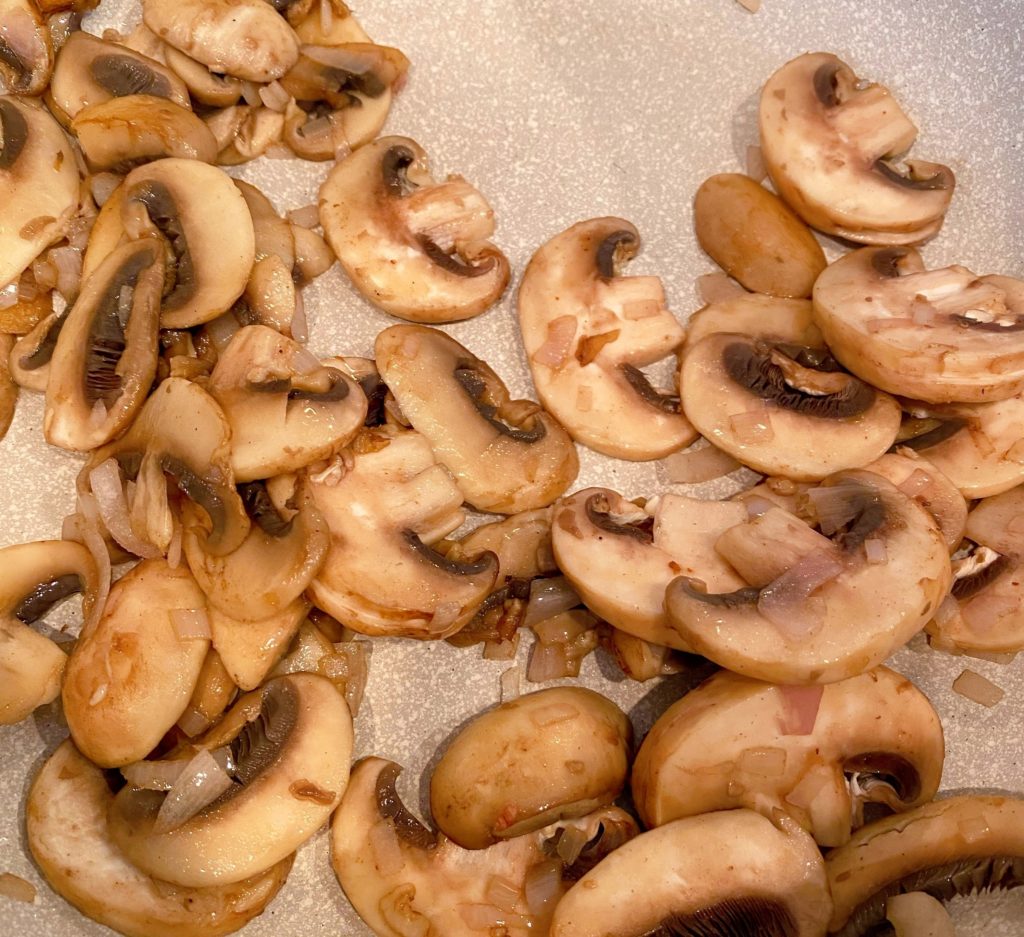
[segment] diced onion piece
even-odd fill
[[[896,937],[955,937],[955,930],[950,917],[943,904],[933,896],[923,891],[893,895],[887,899],[885,908],[887,920],[892,924]]]
[[[497,640],[487,639],[484,641],[483,658],[489,660],[511,660],[515,658],[518,644],[518,633],[512,640]]]
[[[271,110],[282,113],[286,110],[291,98],[279,81],[275,80],[259,89],[259,98],[264,105]]]
[[[543,644],[571,644],[578,637],[593,626],[593,620],[591,616],[582,610],[578,613],[571,610],[550,617],[532,626],[532,630]]]
[[[559,858],[568,866],[575,863],[589,839],[587,832],[583,829],[576,827],[569,826],[562,828],[555,850]]]
[[[843,484],[828,486],[821,486],[808,489],[807,495],[815,514],[820,531],[826,536],[831,536],[851,522],[857,516],[859,509],[859,498],[863,491],[860,486]]]
[[[369,834],[369,842],[377,874],[385,878],[398,874],[404,866],[405,862],[398,836],[393,823],[390,819],[382,818],[371,827]]]
[[[83,626],[83,631],[90,630],[98,620],[105,606],[109,592],[112,572],[110,555],[99,529],[100,519],[95,499],[92,494],[82,493],[78,496],[79,513],[82,519],[79,529],[83,543],[89,551],[97,567],[98,577],[98,587],[94,604]]]
[[[97,206],[102,207],[117,187],[121,184],[123,177],[115,173],[109,172],[101,172],[92,175],[89,180],[91,194]]]
[[[689,484],[707,482],[724,476],[741,467],[739,462],[730,455],[713,445],[709,444],[699,448],[692,448],[671,454],[662,460],[662,464],[665,468],[670,483]]]
[[[37,891],[34,885],[19,876],[4,871],[0,876],[0,895],[22,903],[35,904],[37,896]]]
[[[154,545],[138,537],[132,529],[118,463],[113,457],[101,463],[89,473],[89,483],[96,502],[100,518],[113,539],[125,550],[143,558],[154,558],[162,555]]]
[[[988,708],[992,708],[1002,700],[1005,694],[1004,690],[981,675],[969,669],[965,669],[954,681],[952,685],[954,692]]]
[[[963,819],[958,822],[958,830],[963,838],[968,843],[972,843],[977,841],[989,834],[990,828],[988,821],[983,814],[980,813],[975,816]]]
[[[492,875],[489,880],[484,896],[486,901],[505,912],[512,912],[522,896],[520,888],[510,881],[500,876]]]
[[[823,600],[811,596],[814,591],[840,574],[844,567],[840,561],[828,553],[812,552],[806,556],[762,590],[758,600],[758,611],[770,621],[786,639],[797,641],[817,631],[823,623],[825,610]]]
[[[189,763],[183,759],[173,760],[140,761],[123,766],[120,770],[127,783],[133,787],[143,789],[161,791],[168,791],[172,789]]]
[[[729,420],[730,427],[740,443],[744,445],[752,445],[771,442],[774,438],[774,433],[768,408],[763,408],[730,415]]]
[[[530,596],[522,622],[524,627],[532,627],[540,622],[569,610],[581,604],[581,599],[564,576],[534,579],[530,586]]]
[[[801,736],[813,734],[824,689],[821,685],[813,686],[778,686],[777,690],[782,700],[783,712],[778,724],[782,735],[790,735]]]
[[[211,721],[205,714],[194,708],[188,707],[179,719],[176,724],[183,733],[190,738],[194,738],[210,727]]]
[[[532,683],[540,683],[570,675],[572,669],[569,659],[567,646],[563,644],[545,644],[537,640],[532,647],[526,675],[527,680]]]
[[[262,102],[260,95],[260,89],[258,85],[251,81],[242,81],[242,90],[243,96],[247,104],[253,107],[259,107]]]
[[[499,689],[500,701],[504,702],[508,700],[517,698],[520,694],[521,686],[521,672],[520,667],[516,665],[502,672],[499,681]]]
[[[301,290],[296,290],[295,295],[295,307],[290,325],[291,336],[294,341],[304,344],[308,341],[309,336],[308,327],[308,321],[305,309],[304,301]]]
[[[171,622],[179,639],[183,641],[192,640],[210,640],[212,635],[207,610],[203,608],[190,608],[188,609],[171,609],[169,614]]]
[[[933,617],[936,624],[940,627],[944,627],[952,623],[960,614],[959,603],[952,594],[948,594],[939,605]]]
[[[525,877],[524,888],[528,910],[532,915],[539,916],[554,906],[562,891],[562,862],[553,859],[537,863],[529,868]]]
[[[228,790],[234,782],[207,749],[200,749],[186,765],[161,806],[154,823],[153,833],[157,835],[178,828],[197,814]]]
[[[746,149],[746,174],[758,182],[763,181],[767,175],[767,171],[761,148],[756,145],[748,145]]]
[[[701,301],[706,304],[710,304],[734,298],[747,292],[744,289],[728,277],[725,273],[720,272],[702,275],[696,278],[695,285]]]
[[[55,288],[69,302],[77,298],[80,289],[81,281],[83,254],[81,249],[70,246],[53,248],[48,254],[50,261],[56,272]]]
[[[36,299],[40,292],[38,285],[33,277],[30,269],[24,271],[18,281],[18,297],[19,301],[28,302]]]
[[[927,488],[933,483],[933,479],[931,475],[922,469],[916,469],[903,481],[897,487],[901,492],[909,497],[914,497]]]
[[[777,504],[766,498],[756,495],[744,499],[744,504],[746,508],[748,519],[754,519],[777,507]]]
[[[575,317],[567,315],[558,317],[548,323],[547,336],[544,342],[531,357],[535,363],[555,368],[560,367],[567,359],[570,353],[577,329],[577,322]]]
[[[785,749],[777,747],[764,747],[762,748],[748,748],[742,752],[737,762],[737,767],[741,772],[768,778],[779,777],[785,772],[787,754]]]
[[[911,317],[914,324],[921,326],[933,326],[936,315],[936,310],[934,306],[925,299],[918,297],[911,304]]]
[[[884,540],[877,538],[867,538],[864,542],[864,548],[867,561],[869,565],[883,565],[888,562],[887,550]]]
[[[17,305],[19,301],[18,294],[18,285],[16,281],[0,289],[0,310],[7,309]]]
[[[310,204],[300,208],[291,210],[286,213],[286,217],[290,223],[306,229],[312,229],[320,225],[318,206],[314,204]]]

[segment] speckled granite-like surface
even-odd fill
[[[731,0],[638,0],[632,2],[551,3],[544,0],[484,0],[471,4],[424,0],[367,0],[355,9],[372,37],[405,50],[413,62],[411,80],[389,120],[388,131],[411,135],[427,148],[439,173],[460,172],[480,187],[498,211],[498,240],[519,274],[536,246],[577,219],[619,213],[637,224],[647,243],[631,272],[662,276],[672,310],[684,319],[697,307],[693,278],[714,268],[695,245],[690,208],[693,191],[709,173],[742,170],[746,145],[755,142],[754,111],[759,86],[776,67],[803,51],[834,50],[862,74],[890,85],[922,130],[916,154],[952,165],[960,181],[946,228],[924,251],[931,266],[960,262],[978,271],[1024,275],[1024,107],[1021,70],[1023,10],[1020,0],[941,0],[895,4],[888,0],[767,0],[753,17]],[[368,700],[357,722],[357,753],[390,757],[406,765],[405,790],[412,804],[419,804],[421,771],[456,725],[498,699],[498,675],[506,666],[440,645],[380,641],[375,648]],[[944,719],[948,748],[943,790],[997,788],[1023,791],[1024,658],[1007,666],[941,656],[916,643],[890,661],[927,691]],[[0,897],[0,936],[49,937],[110,933],[83,918],[50,892],[25,852],[22,806],[30,775],[65,734],[51,714],[39,714],[16,727],[0,728],[0,869],[21,875],[39,887],[38,903],[26,907]],[[10,435],[0,445],[0,502],[3,512],[2,544],[59,535],[61,517],[70,510],[77,459],[42,444],[40,398],[25,393]],[[243,932],[253,937],[369,934],[348,906],[328,865],[328,839],[323,833],[301,851],[289,882],[267,912]],[[392,322],[353,294],[336,268],[306,293],[315,352],[369,354],[375,333]],[[495,366],[515,394],[530,394],[510,294],[498,308],[448,331]],[[240,171],[286,209],[310,203],[326,166],[265,160]],[[630,710],[640,734],[681,691],[679,678],[657,686],[607,681],[593,656],[586,663],[583,678]],[[1024,935],[1024,889],[1008,898],[956,903],[960,937]],[[665,490],[657,466],[628,465],[583,452],[579,486],[604,483],[635,496]],[[990,711],[953,694],[949,684],[968,665],[1008,691],[1004,701]],[[89,30],[135,22],[133,4],[103,2],[103,11],[87,20]]]

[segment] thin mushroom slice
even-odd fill
[[[319,210],[325,236],[356,288],[367,300],[392,315],[417,322],[436,323],[468,319],[488,309],[501,296],[511,272],[506,257],[487,240],[494,231],[493,211],[480,193],[459,176],[437,184],[429,174],[424,150],[410,138],[384,137],[357,150],[334,167],[319,191]]]
[[[924,892],[943,901],[959,896],[1024,886],[1024,801],[1011,796],[970,795],[947,798],[876,822],[860,830],[849,843],[827,854],[826,867],[835,908],[828,930],[839,937],[867,937],[884,925],[888,897],[906,892]]]
[[[673,354],[683,342],[684,329],[667,308],[662,283],[654,276],[624,277],[619,268],[639,252],[640,236],[633,224],[619,218],[601,218],[578,223],[550,240],[533,254],[518,292],[518,314],[528,361],[541,401],[577,441],[607,455],[630,460],[654,460],[691,444],[697,434],[682,412],[677,392],[657,392],[641,369]]]
[[[30,0],[0,0],[0,94],[29,95],[39,95],[44,91],[51,78],[54,61],[54,54],[50,33],[36,5]]]
[[[417,433],[380,428],[364,430],[347,451],[310,477],[312,494],[330,529],[331,543],[326,560],[310,586],[309,595],[316,605],[353,630],[363,634],[443,639],[464,627],[490,592],[498,574],[497,558],[487,551],[466,561],[451,560],[430,548],[463,522],[462,496],[448,472],[437,462],[426,439]]]
[[[865,804],[880,804],[892,811],[904,811],[930,801],[938,790],[945,755],[941,721],[926,696],[904,677],[882,666],[866,673],[823,687],[804,688],[769,684],[722,670],[670,707],[654,725],[638,751],[630,782],[640,819],[649,827],[712,811],[745,807],[767,814],[775,808],[786,811],[823,846],[837,846],[849,841],[851,829],[862,825]]]
[[[160,299],[164,283],[165,270],[162,246],[153,238],[128,243],[111,254],[84,283],[82,292],[62,324],[50,362],[43,427],[47,442],[66,449],[82,451],[102,446],[125,429],[140,410],[151,388],[157,367]]]
[[[326,822],[340,801],[348,783],[353,738],[351,716],[344,699],[329,679],[311,674],[295,674],[276,678],[239,700],[218,724],[194,743],[195,748],[226,755],[231,785],[213,801],[171,829],[164,830],[160,815],[166,796],[162,792],[126,787],[117,795],[109,811],[110,838],[140,870],[162,880],[190,887],[224,886],[263,873],[295,851]]]
[[[239,79],[211,71],[208,67],[190,57],[172,46],[163,44],[163,53],[167,66],[186,86],[190,95],[198,102],[209,107],[229,107],[237,103],[242,95],[242,83]]]
[[[65,740],[48,758],[33,781],[26,804],[27,841],[30,850],[51,887],[86,916],[129,937],[217,937],[235,932],[262,912],[284,884],[295,857],[288,856],[264,872],[236,884],[197,889],[177,886],[155,879],[137,869],[111,841],[107,831],[107,812],[114,797],[107,774],[81,755],[70,740]]]
[[[919,253],[911,248],[864,248],[844,256],[826,268],[814,286],[815,319],[837,359],[858,376],[884,390],[930,403],[977,403],[1007,399],[1024,392],[1024,281],[1000,275],[978,276],[959,264],[928,271]]]
[[[916,244],[934,235],[940,228],[954,191],[954,175],[948,167],[918,160],[908,161],[906,171],[894,164],[912,146],[918,130],[884,86],[859,80],[848,65],[830,53],[807,53],[786,64],[771,77],[762,91],[759,110],[761,150],[767,171],[780,195],[807,223],[827,233],[866,244]]]
[[[502,380],[488,365],[446,334],[428,327],[399,325],[379,333],[375,344],[376,362],[380,373],[411,425],[429,441],[439,459],[453,474],[468,503],[479,511],[511,513],[542,507],[551,503],[568,488],[578,472],[578,459],[571,439],[551,416],[533,401],[512,400]]]
[[[777,298],[754,293],[712,303],[695,312],[688,321],[684,350],[688,350],[709,334],[718,333],[737,333],[768,341],[781,342],[810,349],[824,349],[824,340],[813,319],[813,305],[809,300]]]
[[[893,443],[901,422],[898,402],[845,371],[826,350],[757,339],[740,334],[712,333],[687,350],[680,373],[680,391],[685,412],[699,432],[713,444],[756,471],[801,480],[816,480],[843,469],[859,468],[882,455]]]
[[[481,850],[466,851],[443,835],[427,829],[405,808],[394,787],[401,768],[393,762],[371,756],[355,765],[347,792],[332,822],[332,863],[339,882],[351,904],[375,934],[443,934],[447,937],[491,937],[498,932],[513,937],[546,932],[555,903],[573,880],[637,833],[635,821],[619,808],[607,807],[579,819],[562,821],[538,831],[509,839]]]
[[[8,359],[10,373],[17,384],[23,388],[45,393],[49,378],[50,364],[57,339],[71,308],[67,307],[62,313],[53,312],[44,317],[25,335],[18,338],[10,351]]]
[[[14,724],[25,718],[39,706],[51,702],[59,696],[67,659],[65,652],[53,641],[29,627],[45,616],[50,609],[65,598],[77,592],[83,593],[83,620],[88,618],[98,591],[98,574],[90,553],[80,544],[62,541],[40,541],[10,546],[0,550],[0,562],[4,571],[2,587],[0,591],[0,725]]]
[[[823,937],[832,908],[822,860],[813,839],[783,814],[775,822],[749,810],[735,810],[678,820],[643,834],[613,852],[575,884],[556,906],[550,937],[656,937],[678,934],[759,934],[783,937]]]
[[[290,643],[298,632],[311,609],[311,604],[306,598],[298,598],[264,618],[256,620],[242,620],[211,605],[209,611],[213,647],[217,650],[232,680],[244,691],[252,690],[260,685],[287,651]]]

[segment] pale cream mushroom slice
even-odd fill
[[[849,841],[851,829],[863,825],[866,804],[879,804],[891,811],[905,811],[932,800],[938,790],[944,759],[942,723],[927,697],[902,675],[881,666],[863,674],[822,687],[798,687],[769,684],[722,670],[674,704],[657,720],[641,746],[633,766],[631,788],[640,819],[650,828],[679,818],[719,810],[744,807],[767,813],[776,808],[787,812],[823,846],[837,846]]]
[[[707,335],[715,333],[738,333],[770,341],[781,342],[813,349],[824,349],[824,340],[813,319],[813,305],[809,300],[778,298],[752,293],[708,304],[693,314],[687,322],[684,350],[691,348]]]
[[[765,166],[780,196],[809,224],[822,231],[854,241],[871,244],[914,244],[933,236],[941,226],[954,190],[954,174],[947,166],[911,159],[903,170],[896,163],[914,143],[918,130],[884,86],[859,80],[849,66],[830,53],[806,53],[783,66],[767,81],[761,94],[759,115],[761,148]]]
[[[668,309],[660,278],[653,276],[623,276],[620,268],[640,250],[640,236],[634,225],[622,219],[607,217],[577,223],[539,248],[528,265],[518,292],[518,315],[527,357],[540,400],[577,441],[607,455],[637,461],[661,458],[692,443],[697,434],[682,412],[677,392],[656,390],[642,369],[674,354],[683,342],[684,328]]]
[[[209,613],[212,641],[232,679],[243,691],[253,690],[260,685],[287,651],[290,643],[299,631],[311,608],[310,600],[298,598],[265,618],[254,620],[242,620],[214,606],[210,606]]]
[[[211,114],[204,120],[216,139],[218,148],[217,163],[222,166],[240,165],[267,153],[271,147],[281,143],[285,125],[285,113],[262,105],[254,106],[239,104]]]
[[[389,136],[362,147],[334,166],[319,192],[319,211],[325,236],[355,287],[366,299],[389,314],[412,321],[430,323],[463,320],[479,314],[495,303],[506,287],[511,273],[506,256],[488,241],[494,230],[493,210],[478,190],[459,176],[437,183],[429,173],[425,151],[410,138]]]
[[[41,252],[64,235],[79,205],[80,185],[76,158],[69,142],[58,124],[43,108],[11,96],[0,96],[0,203],[3,207],[0,213],[0,290],[15,281]]]
[[[368,404],[359,384],[335,368],[325,367],[301,345],[267,326],[253,325],[238,330],[220,355],[206,388],[222,408],[231,427],[231,459],[235,480],[243,482],[292,472],[329,457],[349,443],[363,424]]]
[[[955,897],[1018,887],[1024,884],[1024,801],[1013,796],[969,795],[938,800],[909,812],[883,819],[861,829],[849,843],[829,853],[825,862],[835,907],[828,931],[838,937],[864,937],[885,924],[887,898],[905,892],[924,892],[945,901]]]
[[[773,508],[732,529],[720,538],[715,548],[753,585],[726,593],[714,593],[693,578],[679,577],[670,584],[664,598],[670,625],[693,650],[738,673],[771,682],[791,684],[830,683],[862,673],[882,662],[927,624],[950,587],[951,573],[948,550],[931,514],[880,476],[861,471],[834,474],[814,494],[821,533],[779,508]]]
[[[54,62],[54,52],[49,29],[35,4],[30,0],[0,0],[0,94],[27,95],[39,95],[44,91],[51,78]]]
[[[51,702],[59,696],[67,661],[66,653],[54,642],[29,626],[41,620],[59,602],[78,591],[83,594],[82,619],[88,619],[98,591],[98,574],[90,553],[80,544],[62,541],[39,541],[6,547],[0,551],[4,572],[2,591],[0,595],[0,725],[14,724],[25,718],[39,706]]]
[[[447,471],[436,460],[427,439],[415,432],[381,428],[363,430],[347,450],[320,471],[309,474],[312,494],[330,529],[331,543],[326,560],[307,592],[316,605],[350,628],[363,634],[439,639],[455,633],[468,622],[491,591],[499,570],[495,555],[485,552],[468,561],[451,560],[430,548],[463,522],[462,495]]]
[[[380,332],[375,342],[375,360],[381,375],[411,425],[429,441],[439,460],[452,472],[469,505],[480,511],[511,513],[547,506],[562,494],[576,477],[579,465],[573,442],[556,420],[532,400],[512,400],[501,378],[484,362],[448,335],[425,326],[397,325]]]
[[[405,807],[395,789],[400,766],[373,756],[356,764],[347,792],[332,822],[332,862],[337,879],[352,905],[375,935],[443,934],[447,937],[492,937],[497,933],[517,937],[546,932],[556,902],[574,879],[638,833],[636,823],[625,811],[608,806],[579,819],[561,821],[538,831],[509,839],[482,850],[466,851],[443,835],[428,829]]]
[[[843,469],[860,468],[882,455],[893,444],[900,425],[900,407],[893,398],[843,370],[827,350],[727,333],[714,333],[687,350],[680,372],[680,389],[684,411],[698,431],[714,445],[758,472],[800,480],[816,480]]]
[[[660,934],[745,933],[783,937],[823,937],[832,908],[823,862],[813,839],[783,814],[773,821],[747,809],[681,819],[645,833],[620,847],[579,880],[557,905],[550,931],[551,937],[642,937]]]
[[[216,726],[194,742],[194,748],[225,759],[228,780],[221,793],[189,817],[187,810],[179,814],[175,803],[163,808],[171,794],[128,786],[119,792],[109,810],[109,829],[112,840],[137,867],[157,879],[189,887],[228,885],[261,874],[291,854],[323,826],[339,803],[348,783],[353,740],[352,719],[344,699],[330,680],[314,674],[295,674],[276,678],[239,700]]]
[[[844,256],[826,268],[814,286],[815,319],[835,357],[851,371],[878,388],[929,403],[978,403],[1001,400],[1018,395],[1024,390],[1024,280],[999,275],[977,276],[961,264],[928,271],[919,253],[912,248],[864,248]]]
[[[170,45],[162,44],[162,52],[168,68],[187,86],[190,96],[203,105],[220,108],[229,107],[237,103],[242,96],[243,86],[239,79],[212,71],[206,66]]]

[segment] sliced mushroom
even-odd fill
[[[619,218],[601,218],[578,223],[550,240],[535,253],[523,277],[518,296],[519,320],[528,361],[540,399],[576,440],[607,455],[633,460],[656,459],[689,445],[697,435],[681,411],[678,393],[656,391],[641,369],[673,354],[683,341],[684,329],[667,309],[661,281],[653,276],[621,277],[620,267],[636,255],[641,242],[635,226]]]
[[[997,401],[1016,396],[1024,390],[1024,281],[1003,276],[978,276],[961,265],[926,271],[921,255],[911,248],[864,248],[842,257],[823,272],[814,286],[815,318],[836,358],[854,373],[882,389],[930,403]]]
[[[679,818],[719,810],[746,807],[766,814],[776,808],[788,813],[823,846],[838,846],[850,840],[851,828],[862,825],[865,803],[879,803],[893,811],[908,810],[932,799],[938,789],[944,758],[943,732],[939,718],[927,698],[908,679],[882,666],[866,673],[823,687],[802,688],[772,685],[722,670],[670,707],[653,726],[636,756],[631,783],[636,808],[647,827],[659,826]]]
[[[619,848],[576,883],[557,905],[550,932],[551,937],[638,937],[678,934],[769,934],[781,937],[822,937],[832,909],[823,863],[813,840],[784,814],[775,822],[748,810],[715,813],[679,820],[643,834]]]
[[[25,335],[18,338],[11,350],[8,360],[11,375],[19,386],[27,389],[45,393],[49,377],[49,367],[58,336],[71,307],[67,307],[62,313],[51,313],[45,317]]]
[[[353,770],[351,782],[332,823],[332,861],[339,883],[354,908],[375,934],[443,934],[447,937],[491,937],[498,932],[514,937],[546,932],[555,902],[573,879],[638,832],[634,820],[619,808],[607,807],[580,819],[563,821],[533,833],[509,839],[479,851],[465,851],[443,835],[427,829],[405,808],[394,787],[401,769],[397,764],[374,757],[359,762]],[[538,882],[544,896],[527,905],[526,892],[530,882]]]
[[[688,321],[684,348],[688,350],[706,336],[713,333],[738,333],[769,341],[780,342],[813,349],[824,349],[824,341],[813,319],[813,305],[809,300],[776,298],[754,293],[712,303],[695,312]]]
[[[4,573],[0,602],[0,725],[14,724],[25,718],[38,707],[54,700],[59,696],[67,658],[63,650],[55,643],[28,626],[38,621],[56,604],[76,592],[83,592],[83,619],[87,619],[97,595],[98,577],[95,565],[88,551],[80,544],[62,541],[40,541],[10,546],[0,550]]]
[[[452,740],[433,770],[430,786],[430,811],[440,831],[465,849],[482,849],[496,842],[534,832],[564,818],[581,817],[613,802],[625,787],[632,732],[628,719],[615,704],[592,690],[579,687],[556,687],[524,695],[479,715]]]
[[[3,334],[0,337],[0,440],[5,436],[13,420],[19,392],[19,386],[11,370],[10,363],[11,357],[16,341],[15,336]]]
[[[480,313],[496,302],[508,283],[510,272],[507,258],[487,240],[494,231],[493,211],[480,193],[461,177],[451,177],[443,183],[434,182],[427,168],[425,151],[410,138],[386,137],[360,148],[335,166],[320,189],[319,208],[325,236],[356,288],[367,300],[392,315],[418,322],[434,323],[467,319]]]
[[[237,694],[238,686],[232,678],[215,648],[211,646],[205,658],[188,704],[182,717],[178,721],[178,728],[191,737],[196,735],[220,719]]]
[[[310,610],[312,604],[304,598],[299,598],[270,615],[258,620],[239,619],[212,605],[209,612],[213,645],[217,650],[233,681],[242,689],[248,691],[259,686],[286,652]]]
[[[242,84],[239,79],[214,72],[204,65],[170,45],[163,45],[163,52],[167,65],[187,87],[190,95],[202,104],[212,107],[229,107],[237,103],[242,94]]]
[[[0,96],[0,205],[4,206],[0,226],[0,289],[15,281],[44,249],[64,236],[79,204],[80,188],[76,158],[67,139],[57,122],[42,108],[13,97]]]
[[[30,787],[26,808],[27,840],[29,849],[52,888],[83,914],[129,937],[219,937],[234,932],[261,913],[282,887],[292,866],[293,856],[287,857],[261,874],[235,884],[200,889],[179,887],[153,878],[137,869],[111,841],[107,831],[107,811],[114,798],[107,775],[81,755],[70,740],[64,741],[46,761]]]
[[[141,871],[173,884],[195,887],[232,884],[262,873],[295,851],[324,824],[340,801],[348,782],[353,737],[351,716],[343,698],[329,680],[309,673],[275,678],[237,702],[220,723],[194,743],[209,751],[226,748],[230,754],[232,784],[221,796],[180,825],[161,833],[154,826],[165,797],[161,792],[125,787],[117,796],[109,811],[109,831],[114,842]]]
[[[912,146],[918,130],[884,86],[859,80],[848,65],[830,53],[806,53],[783,66],[767,81],[760,98],[761,152],[769,175],[782,198],[814,228],[851,240],[871,244],[912,244],[926,240],[940,229],[954,191],[954,175],[947,166],[916,160],[908,160],[904,171],[893,164]]]
[[[679,577],[669,585],[665,599],[669,622],[691,649],[740,674],[772,682],[792,684],[830,683],[867,671],[905,643],[930,619],[950,586],[951,575],[947,548],[930,513],[878,475],[867,472],[846,472],[830,477],[819,491],[819,517],[829,536],[821,549],[806,550],[792,566],[785,548],[802,522],[791,517],[788,524],[775,524],[782,510],[772,509],[730,532],[728,544],[718,541],[719,552],[754,584],[727,594],[707,591],[692,578]],[[744,571],[741,560],[766,573],[765,565],[778,562],[771,583]]]
[[[208,116],[206,122],[218,144],[217,164],[224,166],[239,165],[263,155],[274,145],[280,143],[285,126],[285,113],[263,106],[236,105]]]
[[[760,473],[810,481],[847,468],[858,468],[881,456],[893,443],[901,422],[898,402],[844,371],[826,350],[750,338],[740,334],[720,333],[709,335],[687,350],[680,373],[680,389],[685,412],[697,430],[713,444]]]
[[[421,326],[399,325],[379,333],[375,346],[377,368],[408,420],[430,443],[441,462],[452,472],[468,503],[477,510],[510,513],[546,506],[564,492],[576,476],[579,463],[571,440],[558,423],[537,404],[527,400],[511,400],[503,382],[487,364],[443,332]]]
[[[1024,801],[1008,796],[970,795],[950,798],[927,804],[910,812],[883,819],[861,829],[848,844],[829,853],[825,864],[835,907],[828,931],[840,937],[861,937],[877,931],[885,922],[887,898],[903,892],[920,891],[945,901],[957,896],[1017,887],[1024,884]]]
[[[153,383],[157,367],[160,302],[165,273],[162,247],[157,240],[149,238],[132,242],[114,251],[85,282],[82,292],[61,327],[51,358],[43,429],[48,443],[81,452],[103,445],[125,429],[143,405]]]
[[[426,439],[417,433],[383,428],[363,430],[351,447],[320,472],[310,475],[311,491],[328,524],[332,540],[327,558],[308,591],[315,604],[351,629],[364,634],[440,639],[454,633],[467,623],[490,592],[499,571],[496,557],[487,551],[469,561],[451,561],[430,547],[463,523],[462,496],[446,470],[436,460]]]
[[[54,56],[50,33],[36,5],[30,0],[0,0],[0,94],[39,95],[44,91],[51,78]]]

